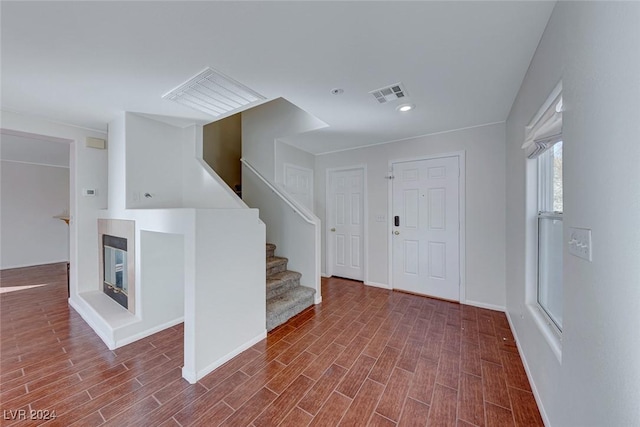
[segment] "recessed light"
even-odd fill
[[[412,104],[401,104],[403,105],[399,105],[396,109],[401,112],[407,112],[413,109],[414,109],[415,106]]]
[[[345,92],[344,91],[342,88],[335,88],[331,90],[331,94],[335,95],[339,95]]]

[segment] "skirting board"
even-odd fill
[[[92,317],[87,312],[84,307],[69,298],[68,301],[69,304],[82,318],[92,329],[96,334],[105,344],[110,350],[114,350],[116,348],[116,344],[114,340],[107,336],[102,332],[97,324],[93,321]]]
[[[321,277],[328,278],[332,277],[323,272],[321,272]]]
[[[98,314],[91,316],[89,314],[82,305],[77,303],[70,298],[69,297],[68,303],[83,319],[93,330],[96,334],[107,346],[111,351],[141,339],[154,334],[163,330],[181,323],[185,320],[183,316],[160,325],[151,328],[131,336],[118,340],[105,334],[94,319]],[[93,310],[89,305],[88,310]]]
[[[466,301],[460,303],[464,304],[496,311],[505,312],[506,312],[506,308],[504,306],[500,306],[486,303],[469,300],[464,300]]]
[[[365,281],[364,283],[365,285],[379,288],[388,289],[393,289],[387,284],[380,283],[369,281]]]
[[[550,426],[551,424],[544,407],[535,383],[532,376],[525,354],[522,349],[518,335],[510,316],[509,312],[505,311],[506,316],[512,333],[514,337],[518,351],[520,356],[535,399],[545,426]]]
[[[58,261],[49,261],[33,264],[34,263],[24,264],[19,264],[15,265],[3,266],[0,270],[6,270],[22,268],[37,267],[38,267],[55,264],[60,264],[67,263],[70,261],[68,260],[62,260]]]
[[[116,340],[116,348],[118,348],[126,345],[156,333],[181,323],[185,321],[183,316],[160,325],[151,328],[126,338],[118,340]]]
[[[228,361],[242,352],[248,349],[260,341],[266,338],[267,333],[266,329],[262,333],[245,343],[211,364],[197,372],[191,370],[187,370],[184,366],[182,369],[182,375],[185,380],[192,384],[194,384],[200,379],[207,375]]]

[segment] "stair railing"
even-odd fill
[[[294,249],[292,250],[299,253],[283,253],[282,255],[288,257],[291,266],[302,274],[301,283],[306,286],[312,286],[316,289],[315,300],[316,305],[321,302],[321,290],[320,286],[321,268],[321,221],[312,211],[295,200],[283,189],[279,188],[270,182],[245,159],[241,159],[243,166],[276,196],[282,203],[293,211],[295,216],[303,220],[313,230],[310,234],[304,233],[313,239],[313,247],[312,252],[300,253]],[[269,235],[269,223],[261,214],[261,217],[267,225],[267,235]],[[260,208],[260,206],[251,206],[256,207]]]
[[[255,175],[274,193],[288,205],[303,219],[309,224],[318,225],[321,220],[307,208],[295,200],[291,198],[271,183],[246,160],[242,157],[241,162]]]

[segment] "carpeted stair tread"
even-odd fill
[[[266,256],[267,258],[271,257],[275,257],[274,256],[276,248],[276,245],[270,243],[266,243]]]
[[[314,303],[314,298],[315,290],[304,286],[296,286],[279,295],[268,299],[266,306],[266,325],[268,331],[285,322],[289,319],[302,311]]]
[[[299,281],[302,275],[298,272],[286,270],[286,271],[275,273],[268,277],[266,281],[266,295],[267,299],[277,296],[294,287],[299,286]]]
[[[268,277],[276,273],[282,272],[286,270],[287,268],[288,259],[286,258],[274,256],[275,257],[270,257],[266,259],[266,273],[267,277]]]

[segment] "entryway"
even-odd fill
[[[392,287],[396,289],[453,301],[460,301],[461,274],[460,251],[460,178],[461,162],[460,155],[450,155],[441,157],[407,161],[392,162],[392,216],[391,220],[392,258]]]

